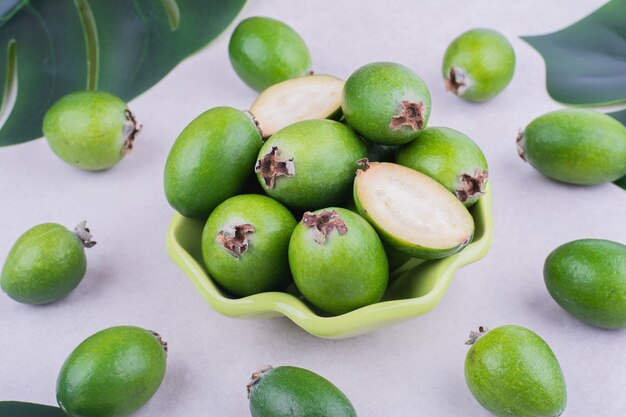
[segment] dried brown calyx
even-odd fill
[[[389,127],[393,130],[399,130],[404,126],[410,127],[414,131],[421,130],[424,126],[424,120],[425,108],[423,102],[402,101],[401,104],[402,108],[399,114],[393,116]]]
[[[266,365],[266,366],[259,370],[254,372],[252,375],[250,380],[246,387],[247,389],[247,395],[249,399],[253,387],[258,381],[262,379],[263,376],[273,368],[271,365]]]
[[[161,345],[163,349],[166,354],[168,353],[168,344],[159,333],[152,330],[149,330],[150,333],[158,340]]]
[[[478,331],[471,330],[473,331],[470,332],[469,339],[464,343],[467,345],[473,345],[478,339],[489,331],[488,327],[483,326],[479,326]]]
[[[484,194],[488,178],[488,170],[483,171],[479,168],[472,174],[462,173],[459,178],[460,183],[459,187],[456,191],[456,195],[461,202],[465,202],[473,197],[482,195]]]
[[[240,255],[248,249],[249,245],[249,235],[255,233],[255,228],[250,224],[244,224],[240,225],[237,225],[233,227],[224,227],[218,234],[215,240],[219,243],[235,258],[239,259]]]
[[[525,161],[527,162],[527,160],[525,155],[525,151],[522,141],[523,143],[524,135],[524,130],[520,129],[517,136],[516,143],[516,147],[518,155]]]
[[[126,118],[126,122],[124,126],[124,135],[126,138],[122,151],[124,155],[128,154],[133,148],[134,141],[137,135],[142,131],[143,125],[138,124],[134,115],[129,109],[125,109],[124,113]]]
[[[291,177],[295,175],[295,168],[292,157],[284,161],[279,159],[279,152],[278,147],[272,147],[272,150],[261,159],[258,160],[255,166],[255,172],[260,173],[265,182],[267,188],[272,189],[275,184],[276,178],[282,176]]]
[[[369,159],[367,158],[363,158],[356,161],[356,164],[362,168],[356,172],[367,171],[370,167]]]
[[[466,74],[462,69],[455,67],[451,67],[448,77],[445,81],[446,90],[452,92],[456,95],[459,96],[463,95],[469,86],[469,80]]]
[[[92,240],[93,236],[90,231],[90,229],[86,227],[86,221],[82,221],[76,226],[74,230],[74,234],[80,239],[83,244],[84,248],[90,248],[96,245],[97,242]]]
[[[324,244],[329,234],[335,229],[336,229],[341,236],[345,235],[349,231],[344,221],[337,210],[323,210],[321,213],[317,214],[310,212],[305,212],[302,219],[302,224],[314,230],[314,241],[319,244]]]

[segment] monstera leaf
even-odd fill
[[[72,91],[87,89],[98,89],[115,94],[127,101],[142,93],[159,81],[181,61],[207,44],[226,28],[242,7],[246,0],[0,0],[0,88],[5,88],[0,107],[0,146],[19,143],[40,137],[43,116],[51,104],[60,97]]]
[[[7,417],[67,417],[60,408],[36,404],[11,401],[0,401],[0,416]]]

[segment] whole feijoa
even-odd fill
[[[360,134],[371,141],[387,145],[399,145],[407,143],[415,139],[419,133],[427,124],[431,108],[431,98],[428,88],[422,79],[412,70],[400,64],[387,62],[379,62],[366,65],[356,70],[347,80],[344,87],[342,105],[343,114],[348,124]]]
[[[379,301],[384,293],[388,280],[388,262],[383,245],[375,231],[361,216],[347,209],[330,207],[312,212],[306,212],[294,231],[289,244],[289,263],[296,286],[309,302],[325,312],[335,315],[339,315]]]
[[[486,410],[499,417],[558,417],[564,411],[567,401],[566,383],[558,361],[550,347],[540,337],[530,330],[521,326],[505,325],[489,331],[481,327],[478,332],[472,332],[467,343],[472,345],[467,354],[465,362],[465,377],[467,385],[474,397]]]
[[[230,107],[216,107],[203,113],[192,121],[183,131],[174,143],[166,161],[164,173],[164,187],[167,200],[173,208],[186,217],[195,218],[206,218],[214,208],[227,199],[240,193],[250,181],[254,181],[254,174],[251,168],[263,143],[262,137],[252,118],[244,112]]]
[[[141,129],[125,102],[116,96],[100,91],[80,91],[66,95],[54,103],[46,112],[43,123],[43,133],[54,153],[67,163],[81,169],[95,171],[107,169],[117,164],[133,147],[134,140]]]
[[[408,167],[425,174],[436,180],[454,194],[467,207],[471,206],[485,193],[488,177],[488,171],[487,162],[483,153],[476,143],[466,135],[456,130],[444,127],[431,127],[423,130],[416,140],[400,148],[397,153],[396,162],[401,165]]]
[[[234,196],[221,204],[209,216],[202,235],[202,252],[206,267],[213,278],[222,286],[235,295],[246,296],[262,292],[281,289],[289,283],[290,277],[288,258],[288,248],[290,237],[297,223],[290,211],[278,202],[266,196],[253,194]]]
[[[251,380],[247,386],[251,417],[357,417],[356,411],[347,397],[334,385],[326,379],[306,369],[290,366],[273,367],[269,366],[252,374]]]
[[[626,328],[626,246],[613,241],[596,239],[582,239],[563,244],[550,253],[544,264],[544,280],[550,294],[561,307],[574,316],[587,323],[599,327],[610,329],[621,329]]]
[[[517,138],[517,149],[520,156],[545,176],[559,181],[573,184],[590,185],[614,181],[626,175],[626,127],[608,115],[593,110],[581,109],[564,109],[548,113],[533,120]]]
[[[238,75],[246,84],[257,91],[261,91],[276,83],[304,75],[310,72],[311,66],[311,57],[307,46],[299,34],[286,24],[277,20],[265,17],[252,17],[241,21],[235,29],[230,39],[228,50],[231,64]]]
[[[164,377],[166,368],[167,345],[157,333],[132,326],[119,326],[103,330],[85,339],[68,357],[62,367],[57,380],[56,394],[58,404],[69,417],[127,417],[147,403],[157,391]]]
[[[497,31],[479,28],[465,32],[452,41],[445,53],[442,71],[447,90],[466,100],[477,102],[482,102],[492,98],[504,90],[513,77],[515,66],[515,54],[509,40]]]
[[[356,161],[367,156],[367,148],[350,127],[332,120],[306,120],[291,125],[282,129],[268,139],[260,150],[255,168],[259,181],[268,195],[289,206],[305,209],[315,209],[340,203],[348,197],[357,167]]]
[[[82,280],[86,271],[86,258],[84,249],[95,245],[91,235],[86,227],[86,222],[81,222],[73,232],[61,225],[52,223],[40,224],[28,230],[15,242],[6,259],[2,271],[0,282],[3,291],[10,297],[18,302],[30,304],[46,304],[62,298],[71,292]]]

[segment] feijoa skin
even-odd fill
[[[250,116],[242,111],[228,107],[216,107],[201,114],[186,127],[173,145],[166,162],[164,173],[164,184],[165,194],[170,205],[182,215],[191,218],[205,219],[215,207],[227,199],[238,194],[246,187],[247,183],[254,180],[252,168],[263,142],[261,134]]]
[[[518,137],[517,142],[518,154],[542,174],[555,180],[567,183],[583,185],[592,185],[614,181],[626,175],[626,127],[612,117],[596,111],[584,109],[564,109],[548,113],[533,120]]]
[[[570,242],[556,248],[547,258],[544,265],[544,280],[550,294],[561,307],[577,318],[591,325],[608,329],[626,329],[626,245],[611,241],[596,239],[583,239]]]
[[[228,49],[231,64],[238,75],[247,85],[258,91],[262,91],[274,84],[310,73],[311,65],[311,57],[307,46],[299,34],[286,24],[277,20],[265,17],[251,17],[240,22],[231,36]]]
[[[450,44],[445,53],[442,71],[447,90],[464,99],[475,102],[483,102],[492,98],[504,90],[513,77],[515,68],[515,53],[509,41],[502,34],[493,30],[480,28],[467,31],[459,36]]]
[[[125,102],[117,97],[102,91],[80,91],[66,95],[54,103],[46,113],[43,122],[43,133],[54,153],[67,163],[78,168],[93,171],[105,170],[117,164],[133,147],[134,140],[141,129]]]
[[[119,326],[103,330],[84,340],[68,357],[62,367],[57,380],[56,396],[58,404],[69,417],[127,417],[147,403],[157,391],[164,377],[166,370],[167,345],[158,334],[138,327],[130,326]]]
[[[410,69],[402,65],[388,62],[378,62],[366,65],[356,70],[347,80],[343,90],[342,110],[347,123],[361,135],[373,142],[388,145],[399,145],[407,143],[415,139],[419,133],[427,124],[431,108],[431,98],[428,88],[422,79]]]
[[[488,179],[488,171],[487,162],[483,153],[476,143],[466,135],[456,130],[444,127],[430,127],[423,130],[415,141],[401,147],[397,152],[396,163],[408,167],[425,174],[436,180],[454,194],[467,207],[473,205],[485,192]]]
[[[251,417],[357,417],[356,411],[350,401],[336,386],[326,379],[306,369],[290,366],[283,366],[274,368],[269,367],[254,373],[248,386],[248,393]]]
[[[61,225],[53,223],[40,224],[28,230],[15,242],[8,255],[3,267],[0,282],[3,291],[11,298],[19,302],[29,304],[46,304],[59,300],[71,292],[82,280],[86,271],[86,258],[84,249],[94,246],[96,242],[92,241],[90,232],[82,221],[73,232]]]
[[[285,287],[290,281],[290,275],[288,259],[288,248],[290,237],[297,223],[290,211],[277,201],[262,195],[249,194],[232,197],[221,204],[210,214],[204,229],[202,239],[202,251],[205,264],[211,276],[221,285],[235,295],[246,296],[267,291],[278,290]]]
[[[356,161],[367,156],[367,150],[364,144],[350,127],[332,120],[304,120],[282,129],[266,141],[259,153],[255,169],[259,181],[269,196],[289,206],[309,210],[316,209],[330,205],[337,205],[348,198],[357,167]]]
[[[489,331],[481,327],[478,332],[472,332],[467,343],[472,345],[467,354],[465,362],[465,377],[467,385],[474,397],[486,410],[499,417],[559,417],[565,409],[567,401],[567,394],[565,380],[558,361],[550,347],[540,337],[530,330],[521,326],[505,325]]]

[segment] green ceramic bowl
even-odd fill
[[[214,309],[227,316],[245,318],[264,318],[284,315],[309,333],[324,338],[344,338],[370,332],[427,312],[434,308],[446,292],[456,270],[485,256],[491,244],[493,232],[491,205],[491,195],[489,191],[470,210],[475,220],[476,228],[473,242],[460,252],[447,258],[431,261],[412,260],[391,275],[388,289],[382,301],[339,316],[325,316],[306,302],[293,286],[286,292],[268,292],[237,299],[224,291],[212,280],[204,266],[201,253],[201,238],[204,222],[186,218],[178,214],[173,215],[167,234],[167,248],[172,259],[188,276],[205,299]]]

